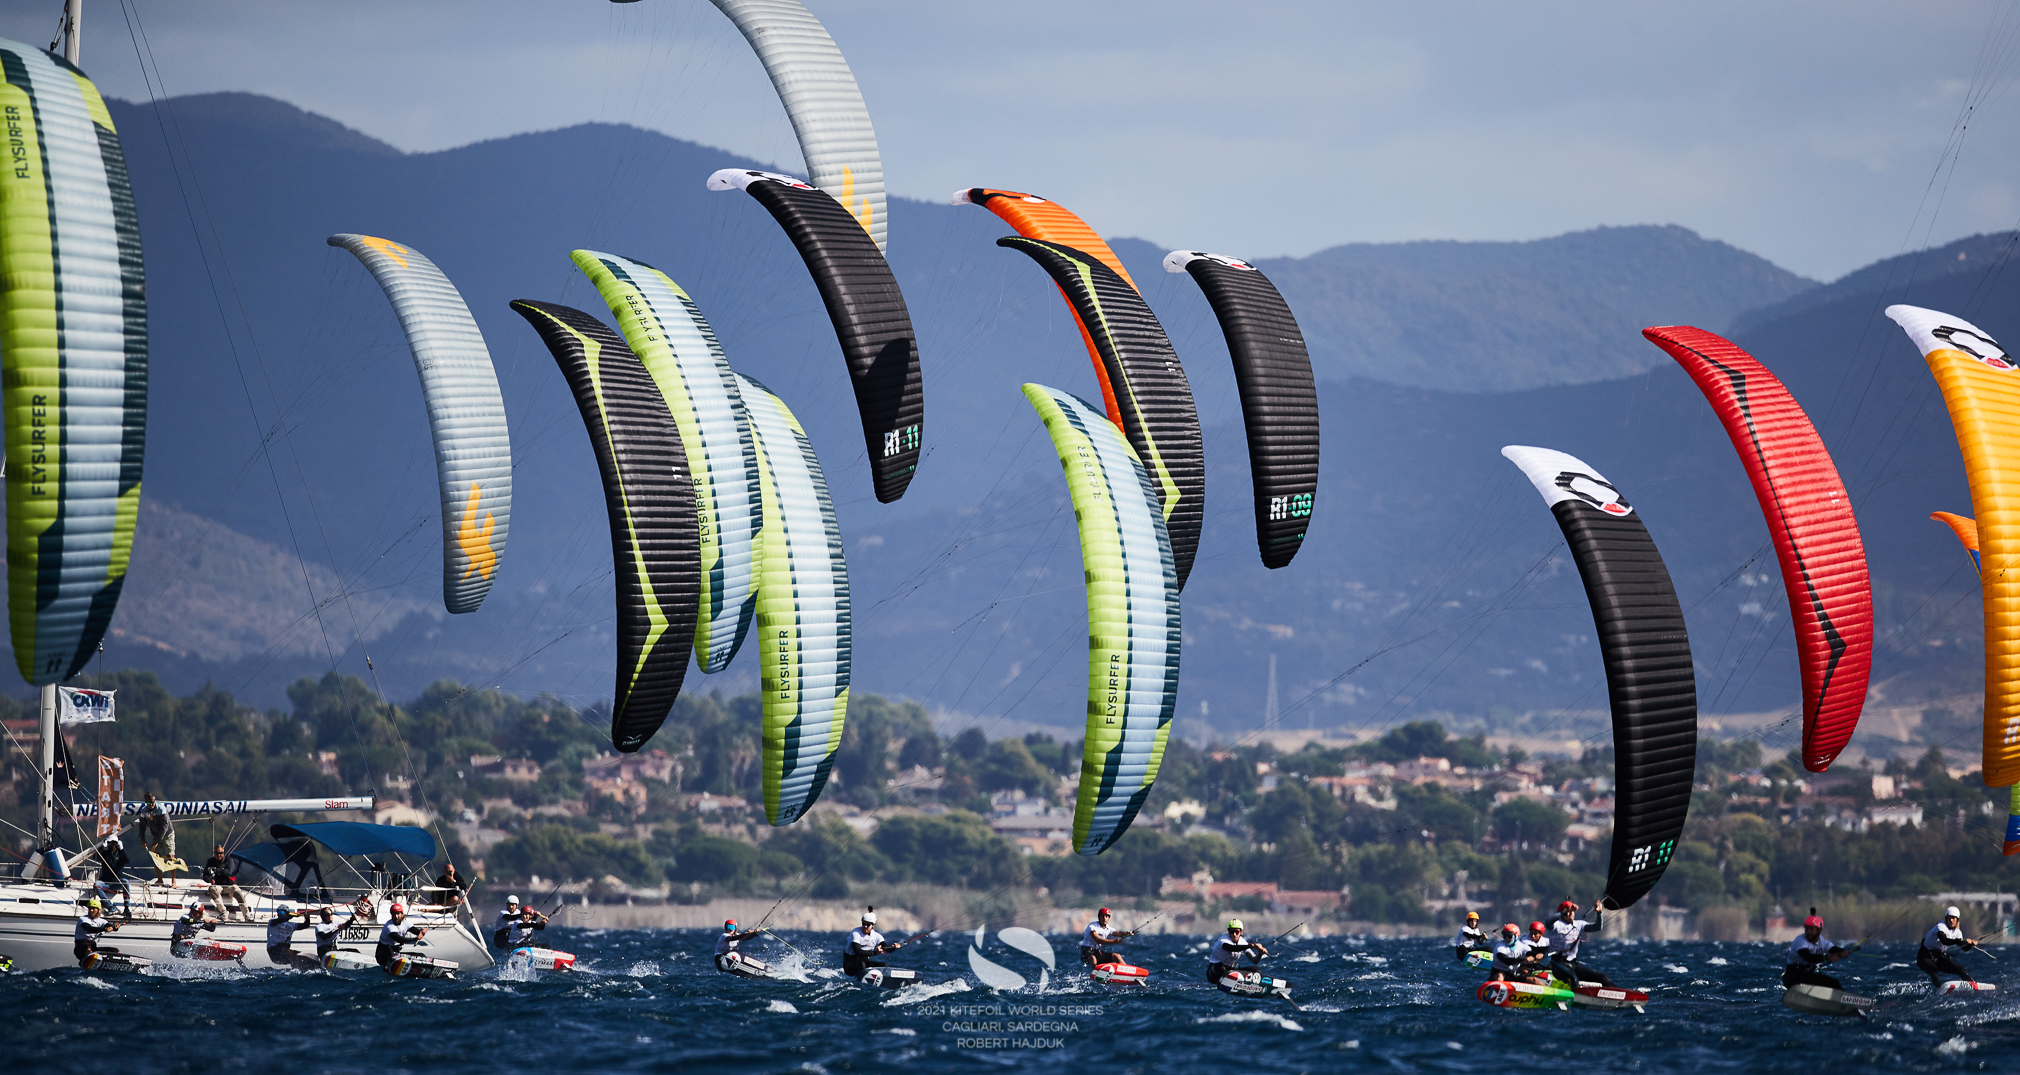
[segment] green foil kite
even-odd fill
[[[7,166],[0,169],[0,366],[4,366],[5,426],[10,630],[18,669],[32,685],[54,684],[81,671],[108,628],[126,577],[139,503],[145,431],[148,349],[145,285],[137,215],[120,143],[99,90],[77,68],[38,48],[0,38],[0,115],[9,145]]]
[[[842,541],[829,489],[819,462],[802,426],[780,398],[752,378],[739,375],[740,388],[757,436],[763,484],[765,523],[762,533],[757,615],[762,663],[762,749],[764,806],[768,823],[777,826],[797,821],[812,806],[827,783],[844,726],[851,673],[850,593]]]
[[[763,523],[759,465],[748,414],[734,374],[715,335],[693,300],[663,272],[635,260],[579,249],[570,256],[595,287],[618,321],[618,329],[656,382],[679,429],[693,477],[700,544],[701,594],[694,636],[694,653],[703,672],[719,672],[730,663],[744,640],[756,609],[757,538]]]
[[[1089,688],[1084,752],[1073,829],[1073,849],[1084,856],[1101,853],[1125,832],[1146,801],[1161,764],[1176,701],[1181,646],[1180,599],[1172,546],[1157,489],[1135,451],[1102,409],[1068,393],[1037,384],[1025,384],[1022,391],[1044,421],[1065,474],[1077,521],[1087,589],[1089,653]]]

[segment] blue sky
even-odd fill
[[[1300,255],[1348,241],[1530,239],[1603,224],[1677,223],[1760,254],[1802,274],[1828,279],[1913,245],[2020,226],[2020,101],[2013,92],[2020,9],[1992,2],[1568,3],[1533,4],[1023,0],[1015,5],[909,0],[809,0],[850,59],[874,115],[893,193],[936,200],[971,184],[1027,189],[1061,200],[1106,233],[1249,256]],[[591,120],[630,123],[801,168],[790,128],[759,66],[729,22],[704,0],[484,0],[232,3],[193,0],[87,0],[84,66],[111,94],[147,98],[125,12],[138,11],[168,94],[242,89],[279,97],[414,152]],[[60,3],[37,0],[0,11],[0,34],[39,45],[49,41]]]

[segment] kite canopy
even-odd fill
[[[147,399],[148,323],[139,224],[120,141],[98,88],[75,67],[41,49],[0,38],[0,104],[6,108],[11,163],[0,171],[0,371],[4,371],[9,621],[17,668],[29,683],[40,686],[65,680],[83,668],[109,627],[127,573],[140,497]]]
[[[1057,243],[1018,237],[1003,237],[996,244],[1027,254],[1051,275],[1079,319],[1102,376],[1104,391],[1110,393],[1108,416],[1122,430],[1141,465],[1148,471],[1167,527],[1178,587],[1183,588],[1196,554],[1203,522],[1205,470],[1201,435],[1191,386],[1161,324],[1135,289],[1103,263],[1078,250]]]
[[[1896,304],[1885,309],[1922,352],[1942,392],[1963,458],[1978,533],[1985,637],[1985,682],[1982,779],[1991,787],[2020,783],[2020,569],[2020,493],[2020,368],[1993,338],[1969,322],[1934,310]]]
[[[1097,855],[1122,836],[1146,801],[1161,765],[1177,694],[1181,638],[1180,601],[1172,549],[1151,477],[1119,430],[1095,406],[1069,394],[1037,384],[1025,384],[1022,391],[1044,421],[1063,468],[1078,525],[1088,604],[1089,688],[1083,761],[1074,818],[1073,845],[1078,854]]]
[[[738,375],[758,445],[764,482],[765,519],[758,601],[762,678],[763,795],[767,820],[774,825],[786,825],[805,815],[826,785],[845,724],[851,668],[851,627],[848,577],[836,515],[822,469],[805,432],[782,400],[754,379]]]
[[[348,233],[329,236],[328,245],[348,250],[362,262],[387,295],[402,326],[419,375],[434,444],[442,509],[444,548],[443,594],[445,607],[452,614],[475,612],[489,592],[506,545],[510,521],[512,461],[503,400],[487,345],[459,292],[433,262],[412,248],[385,239]]]
[[[576,250],[570,257],[596,288],[616,318],[623,337],[654,380],[680,432],[692,475],[698,532],[701,590],[694,639],[695,656],[704,673],[725,668],[741,646],[755,610],[756,537],[763,523],[758,462],[745,406],[723,350],[695,302],[665,274],[643,263],[596,251]]]
[[[897,282],[881,251],[833,197],[790,176],[744,169],[720,169],[706,183],[711,190],[742,189],[773,215],[800,253],[822,297],[842,349],[857,404],[877,499],[887,503],[900,499],[911,480],[921,453],[923,414],[922,381],[913,326]]]
[[[1950,528],[1970,557],[1975,569],[1981,566],[1978,531],[1977,525],[1973,519],[1951,513],[1938,511],[1931,514],[1930,518],[1935,521],[1942,522]]]
[[[1288,565],[1301,547],[1313,509],[1318,479],[1320,426],[1314,375],[1305,342],[1287,303],[1265,275],[1247,262],[1199,251],[1172,251],[1162,262],[1169,272],[1189,274],[1203,290],[1221,326],[1232,358],[1247,434],[1258,548],[1263,564],[1272,569]]]
[[[1661,877],[1682,834],[1690,801],[1697,748],[1697,709],[1691,652],[1680,604],[1666,566],[1638,514],[1614,486],[1581,460],[1560,451],[1509,445],[1501,453],[1517,465],[1545,499],[1565,535],[1591,604],[1606,672],[1616,751],[1616,806],[1605,901],[1614,909],[1637,902]]]
[[[1793,617],[1803,691],[1803,764],[1811,771],[1825,771],[1853,736],[1866,696],[1872,658],[1873,607],[1867,563],[1859,529],[1843,481],[1813,424],[1782,383],[1747,352],[1713,333],[1685,326],[1647,328],[1642,334],[1676,359],[1706,396],[1734,444],[1756,494],[1776,552]]]
[[[571,387],[595,453],[605,495],[617,583],[617,666],[611,733],[614,747],[627,754],[642,748],[664,722],[683,685],[701,588],[694,488],[680,432],[651,375],[618,334],[588,313],[555,304],[524,300],[510,304],[537,330]]]
[[[711,0],[736,26],[759,56],[793,124],[813,185],[829,193],[866,232],[881,252],[887,245],[887,212],[882,166],[875,134],[862,94],[844,57],[822,24],[797,0]]]

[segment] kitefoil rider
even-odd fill
[[[193,899],[187,903],[184,915],[177,919],[172,925],[169,948],[171,956],[178,958],[189,958],[199,931],[215,931],[218,921],[208,917],[201,902]]]
[[[887,942],[883,935],[876,930],[876,915],[873,908],[865,911],[858,928],[847,935],[843,957],[843,974],[860,979],[870,967],[881,967],[887,964],[872,957],[896,949],[897,945]]]
[[[1959,907],[1948,906],[1943,919],[1931,927],[1922,938],[1916,957],[1917,966],[1930,976],[1932,988],[1941,988],[1941,974],[1952,974],[1975,983],[1968,971],[1951,956],[1949,949],[1954,948],[1966,950],[1976,947],[1976,942],[1963,935]]]
[[[1083,965],[1093,967],[1105,964],[1126,962],[1122,956],[1105,948],[1135,935],[1135,931],[1119,931],[1110,926],[1111,910],[1105,907],[1098,910],[1096,920],[1088,924],[1079,945]]]
[[[1558,906],[1559,917],[1548,925],[1548,945],[1551,971],[1554,977],[1575,989],[1583,982],[1592,982],[1609,989],[1618,988],[1603,972],[1583,963],[1580,958],[1582,941],[1587,930],[1596,932],[1602,929],[1602,901],[1596,901],[1592,908],[1593,919],[1587,921],[1576,917],[1578,906],[1573,900],[1565,899]]]
[[[314,969],[321,965],[314,960],[295,952],[292,947],[292,935],[299,930],[312,928],[307,909],[301,910],[302,922],[294,922],[295,913],[287,903],[276,907],[274,916],[266,925],[266,950],[272,963],[297,969]]]
[[[1226,934],[1218,941],[1209,966],[1208,978],[1211,983],[1219,983],[1221,979],[1237,972],[1241,956],[1246,952],[1252,961],[1259,962],[1262,957],[1269,953],[1263,944],[1245,939],[1243,922],[1237,918],[1228,920]]]
[[[1475,951],[1492,951],[1493,941],[1480,927],[1480,914],[1476,911],[1468,911],[1463,925],[1452,941],[1456,960],[1463,961],[1468,953]]]
[[[388,920],[382,928],[375,951],[376,962],[391,974],[394,962],[402,945],[419,942],[426,934],[428,928],[407,925],[404,905],[396,902],[390,905]]]
[[[83,965],[94,953],[99,952],[98,939],[102,934],[119,930],[121,923],[105,918],[101,899],[92,898],[87,901],[85,914],[79,916],[74,934],[73,956]],[[116,954],[119,949],[109,948],[104,952]]]
[[[1513,922],[1504,924],[1500,932],[1502,941],[1493,948],[1493,964],[1489,976],[1489,981],[1520,981],[1527,977],[1535,958],[1534,948],[1529,942],[1521,939],[1519,927]]]
[[[722,934],[717,939],[714,960],[716,969],[730,973],[732,964],[744,962],[745,958],[737,949],[743,941],[753,938],[763,931],[758,928],[739,931],[737,920],[729,919],[724,922]]]
[[[1788,963],[1782,977],[1783,986],[1790,988],[1800,984],[1840,989],[1842,985],[1838,979],[1821,973],[1817,968],[1846,958],[1850,954],[1843,947],[1823,937],[1823,920],[1813,911],[1803,922],[1803,935],[1792,941],[1789,951]]]
[[[350,916],[340,923],[336,922],[332,908],[326,904],[320,911],[320,921],[313,923],[317,957],[318,962],[336,950],[343,930],[353,924],[360,913],[358,908],[354,905]]]

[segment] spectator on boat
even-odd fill
[[[164,864],[177,860],[175,830],[172,820],[158,803],[153,791],[145,792],[137,826],[137,830],[144,848],[154,861],[155,881],[159,885],[163,880]]]
[[[200,931],[214,932],[219,921],[208,917],[201,902],[193,899],[187,903],[184,915],[176,920],[172,927],[169,948],[171,956],[178,958],[188,958]]]
[[[244,895],[236,881],[235,870],[222,844],[214,845],[214,854],[202,866],[201,878],[208,886],[208,890],[212,903],[222,918],[251,922],[252,917]],[[236,905],[236,916],[231,915],[227,908],[227,901]]]
[[[1596,932],[1602,928],[1602,902],[1596,901],[1592,908],[1593,920],[1577,919],[1578,904],[1567,898],[1558,906],[1559,918],[1550,923],[1547,947],[1552,975],[1575,990],[1582,982],[1594,982],[1606,988],[1617,988],[1610,978],[1601,971],[1583,963],[1580,954],[1584,934],[1588,929]]]
[[[874,909],[865,912],[857,929],[850,932],[846,936],[842,970],[845,975],[860,979],[869,968],[888,965],[873,957],[894,950],[897,946],[888,942],[876,928],[877,920]]]
[[[1480,927],[1480,914],[1476,911],[1468,911],[1464,924],[1452,940],[1456,960],[1463,961],[1468,954],[1475,951],[1491,951],[1494,943]]]
[[[354,905],[350,915],[341,923],[336,922],[333,910],[330,906],[326,905],[320,909],[320,920],[311,924],[314,934],[318,964],[331,952],[335,951],[340,939],[342,930],[352,925],[358,916],[358,910]]]
[[[300,911],[302,921],[295,922],[295,913],[287,903],[276,906],[274,917],[266,925],[266,948],[271,962],[277,965],[299,969],[313,969],[320,964],[294,951],[292,947],[294,932],[312,928],[307,910]]]
[[[1116,944],[1135,935],[1134,931],[1119,931],[1110,927],[1111,910],[1105,907],[1098,910],[1096,920],[1088,924],[1079,945],[1083,966],[1093,967],[1108,963],[1126,962],[1120,955],[1112,951],[1105,950],[1105,946]]]
[[[1237,972],[1241,956],[1245,953],[1254,961],[1268,954],[1262,943],[1246,940],[1243,923],[1240,919],[1230,919],[1227,925],[1227,932],[1217,943],[1209,968],[1208,979],[1210,983],[1217,983],[1230,974]]]
[[[1520,981],[1527,975],[1532,949],[1528,942],[1521,939],[1519,927],[1513,922],[1504,924],[1501,931],[1501,942],[1493,948],[1493,963],[1489,977],[1489,981]]]
[[[79,916],[75,930],[73,952],[80,965],[85,964],[94,953],[100,952],[99,939],[104,933],[117,931],[122,923],[107,919],[104,914],[102,901],[94,897],[87,901],[85,913]],[[102,950],[108,953],[117,953],[119,949],[110,948]]]
[[[1834,989],[1841,988],[1841,981],[1820,972],[1819,967],[1842,960],[1850,954],[1843,947],[1823,937],[1823,920],[1813,911],[1803,922],[1803,935],[1791,942],[1787,964],[1782,977],[1783,985],[1789,989],[1800,984],[1826,987]]]
[[[130,902],[130,893],[120,871],[131,863],[119,836],[115,833],[97,848],[96,854],[99,872],[98,887],[108,896],[115,891]]]
[[[758,935],[762,930],[758,928],[739,931],[737,920],[729,919],[724,922],[723,931],[716,944],[714,962],[717,970],[734,973],[730,965],[743,962],[746,958],[737,950],[741,943]]]
[[[403,945],[417,943],[426,935],[427,928],[409,924],[406,920],[404,906],[396,902],[389,907],[389,918],[382,928],[375,952],[375,957],[378,964],[392,974],[394,961]]]
[[[1929,929],[1922,938],[1916,957],[1917,966],[1930,976],[1933,989],[1939,989],[1942,983],[1941,974],[1953,974],[1967,981],[1976,982],[1967,970],[1951,956],[1950,949],[1968,950],[1977,946],[1976,942],[1966,937],[1962,929],[1959,907],[1951,906],[1946,908],[1943,919]]]
[[[464,902],[470,883],[458,876],[455,865],[451,862],[446,864],[442,873],[435,881],[435,887],[444,890],[438,897],[438,902],[454,913]]]

